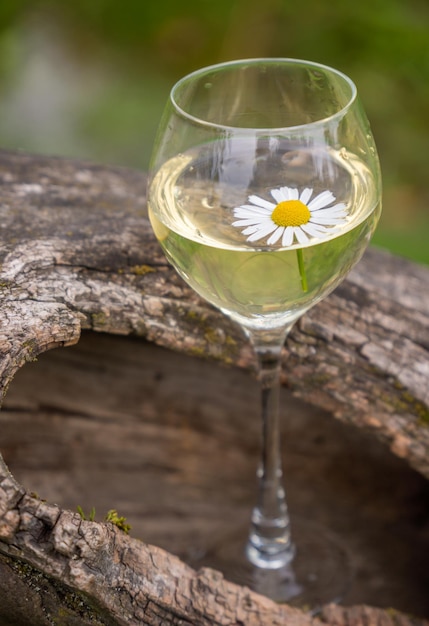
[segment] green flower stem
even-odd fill
[[[303,250],[301,249],[297,249],[297,258],[298,264],[301,280],[302,290],[305,292],[309,291],[308,290],[308,286],[305,268],[303,254]]]

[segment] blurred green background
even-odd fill
[[[146,167],[158,122],[171,85],[184,74],[204,65],[232,59],[260,56],[286,56],[304,58],[334,66],[351,76],[357,85],[378,144],[384,179],[384,213],[374,243],[421,262],[429,263],[429,0],[232,0],[32,0],[0,0],[0,147],[97,160],[103,162],[142,168]]]

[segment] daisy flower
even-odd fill
[[[286,247],[296,243],[304,245],[312,238],[322,239],[330,233],[333,228],[345,223],[347,214],[345,203],[332,204],[336,201],[333,193],[329,191],[324,191],[312,198],[313,188],[304,188],[300,194],[297,189],[284,186],[270,192],[276,203],[268,201],[255,195],[248,196],[248,203],[234,208],[234,217],[238,218],[232,225],[239,228],[244,228],[241,233],[247,236],[247,241],[254,242],[269,236],[266,244],[271,245],[281,240],[281,246]]]

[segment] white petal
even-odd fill
[[[308,236],[305,233],[301,228],[302,227],[295,227],[294,230],[294,234],[296,237],[299,243],[304,244],[308,242],[309,240]]]
[[[291,197],[290,192],[292,191],[290,187],[284,186],[285,187],[281,187],[279,190],[282,195],[282,199],[285,201],[286,201],[292,198]]]
[[[267,241],[268,246],[269,245],[277,243],[277,242],[281,237],[285,229],[286,228],[279,226],[274,232]]]
[[[298,200],[299,198],[299,194],[298,189],[293,188],[289,188],[289,199],[294,200]]]
[[[248,196],[248,200],[257,206],[270,209],[274,209],[276,205],[259,197],[255,195]]]
[[[281,189],[275,189],[270,191],[271,194],[276,201],[278,203],[279,203],[287,199],[284,196]]]
[[[344,211],[335,212],[331,212],[327,210],[321,210],[310,214],[312,219],[313,217],[316,222],[320,219],[335,219],[340,218],[344,219],[347,217],[347,213],[343,212]]]
[[[268,216],[272,213],[264,209],[255,207],[252,209],[240,207],[235,209],[234,210],[234,217],[251,218],[249,217],[257,216],[264,217]]]
[[[236,208],[241,208],[254,210],[258,210],[262,212],[268,213],[270,214],[271,213],[273,208],[272,206],[268,207],[263,207],[254,205],[246,204]]]
[[[339,203],[338,203],[331,208],[337,208],[346,209],[347,206],[346,203],[341,203],[343,202]]]
[[[343,218],[324,217],[316,215],[310,218],[310,222],[317,224],[321,224],[332,225],[341,224],[345,223],[346,220]]]
[[[293,227],[286,227],[283,236],[282,240],[282,244],[284,247],[292,245],[294,232]]]
[[[335,214],[331,215],[325,215],[317,213],[318,214],[314,214],[314,220],[317,224],[320,221],[320,223],[326,223],[319,220],[326,219],[332,220],[332,224],[336,220],[340,219],[342,223],[347,221],[347,215],[342,213]]]
[[[330,207],[326,207],[328,208],[322,208],[318,210],[314,211],[311,211],[311,213],[324,216],[331,215],[335,216],[339,214],[346,215],[349,213],[344,209],[342,208]]]
[[[335,196],[329,191],[324,191],[318,195],[309,203],[308,208],[311,210],[316,210],[325,207],[335,200]]]
[[[254,226],[249,226],[242,231],[241,231],[243,235],[250,235],[259,230],[260,226],[261,225],[252,225]]]
[[[324,206],[317,208],[312,208],[310,209],[312,212],[315,211],[336,210],[346,210],[346,205],[343,203],[338,203],[338,204],[331,206]]]
[[[271,223],[273,222],[272,221],[266,218],[262,217],[253,217],[255,218],[241,219],[232,223],[233,226],[238,227],[253,225],[260,225],[264,224],[269,221]]]
[[[327,228],[323,226],[310,223],[306,223],[301,226],[302,229],[307,233],[314,237],[319,237],[327,232]]]
[[[269,223],[271,224],[264,225],[259,228],[258,231],[251,235],[247,238],[247,241],[251,242],[256,241],[262,238],[271,233],[276,229],[276,225],[272,222]]]
[[[311,188],[305,188],[302,192],[299,199],[302,203],[307,205],[307,204],[311,197],[313,192],[313,189]]]

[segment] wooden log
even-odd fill
[[[137,172],[56,159],[3,153],[0,157],[2,247],[0,253],[1,272],[0,345],[0,391],[6,389],[16,370],[25,362],[50,347],[77,342],[82,327],[110,333],[137,334],[163,346],[197,356],[207,356],[244,367],[253,367],[253,358],[239,328],[203,302],[181,281],[167,264],[152,235],[145,208],[145,177]],[[429,269],[380,251],[369,250],[351,276],[328,298],[304,316],[293,331],[284,354],[284,382],[299,396],[332,412],[339,418],[370,430],[420,472],[429,478]]]
[[[26,625],[30,615],[32,626],[55,624],[85,626],[91,624],[119,626],[174,624],[206,626],[264,626],[268,624],[275,626],[307,626],[367,624],[377,626],[427,626],[428,621],[407,616],[398,612],[366,607],[337,607],[328,605],[322,609],[318,618],[286,605],[279,605],[247,589],[226,581],[219,572],[204,568],[196,572],[177,558],[161,549],[131,538],[113,525],[84,521],[78,514],[60,510],[57,506],[43,502],[25,493],[0,460],[0,510],[2,514],[0,529],[0,588],[3,592],[0,613],[3,626]]]
[[[240,330],[192,293],[167,265],[151,233],[145,210],[145,177],[137,172],[78,162],[2,152],[0,158],[1,201],[0,222],[3,243],[0,253],[0,388],[3,397],[18,368],[49,348],[78,342],[82,329],[141,336],[159,345],[193,356],[206,356],[247,369],[253,368],[253,356]],[[382,252],[371,250],[343,285],[302,319],[293,331],[284,354],[283,382],[294,394],[375,435],[424,476],[429,477],[428,447],[429,297],[429,270]],[[217,573],[206,569],[196,573],[170,554],[127,537],[109,525],[83,521],[76,515],[30,497],[1,464],[0,475],[1,590],[12,575],[29,591],[34,590],[37,577],[42,575],[45,594],[35,594],[34,607],[39,601],[40,624],[50,624],[39,598],[56,598],[68,624],[80,623],[149,624],[234,624],[319,623],[316,619],[282,606],[228,583]],[[363,619],[386,624],[408,619],[374,611],[369,618],[366,609],[328,609],[319,618],[332,623],[357,623]],[[85,608],[79,613],[70,598],[73,592]]]

